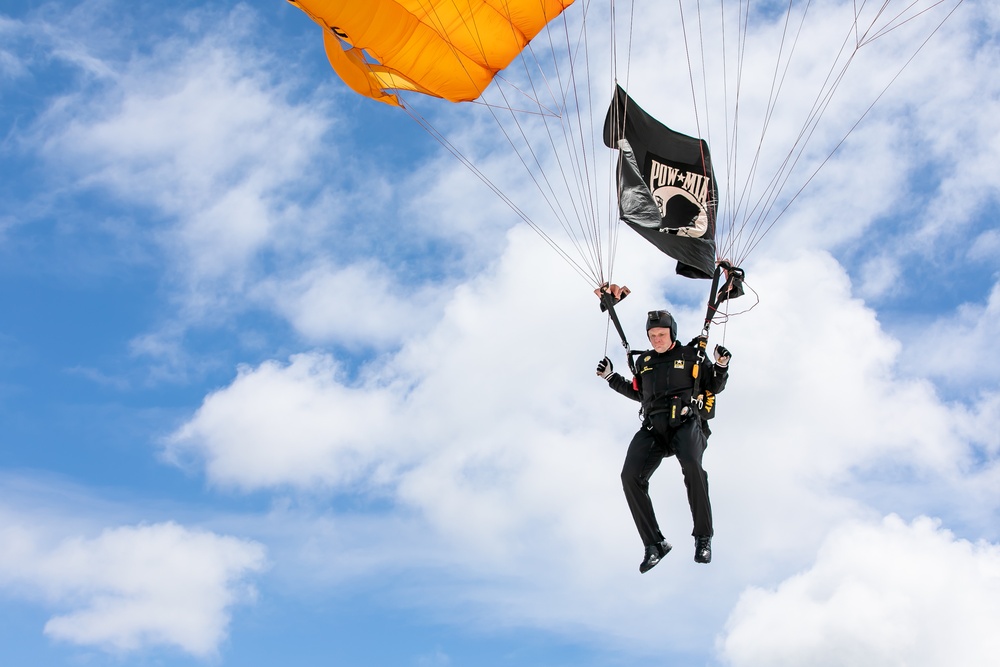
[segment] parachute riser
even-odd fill
[[[601,301],[621,339],[622,344],[625,350],[626,356],[630,370],[635,376],[636,372],[633,358],[633,354],[614,307],[615,301],[613,296],[610,292],[602,291],[600,295]]]
[[[702,337],[707,341],[709,331],[719,304],[717,292],[722,271],[721,265],[717,265],[712,280],[712,285],[709,292],[706,312],[702,332]]]

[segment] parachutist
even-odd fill
[[[708,443],[703,421],[712,415],[705,410],[705,395],[712,396],[711,405],[714,409],[714,395],[724,390],[728,379],[728,369],[731,353],[721,345],[715,348],[715,364],[704,357],[704,337],[698,337],[686,345],[677,343],[677,322],[667,310],[649,312],[646,323],[647,336],[654,349],[637,353],[636,371],[631,381],[614,371],[611,361],[606,357],[597,365],[597,375],[607,380],[610,387],[625,396],[642,404],[643,424],[630,442],[621,473],[623,488],[634,522],[645,547],[645,557],[639,569],[644,573],[655,565],[669,550],[658,525],[648,491],[650,478],[664,458],[675,454],[682,470],[692,517],[696,563],[711,562],[711,539],[714,533],[707,474],[702,465],[702,457]]]

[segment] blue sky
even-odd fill
[[[680,470],[668,459],[652,480],[653,501],[674,553],[645,576],[636,572],[642,551],[621,492],[618,471],[636,422],[634,407],[594,379],[593,366],[607,352],[620,368],[625,361],[587,285],[540,237],[405,114],[350,92],[329,69],[317,25],[286,2],[174,2],[165,7],[106,1],[0,3],[0,639],[4,665],[542,665],[893,665],[987,664],[999,651],[1000,399],[995,341],[1000,332],[999,9],[987,0],[965,0],[743,264],[760,303],[711,334],[735,355],[707,456],[716,519],[715,562],[694,565]],[[721,84],[693,104],[671,3],[638,3],[628,89],[644,108],[680,131],[712,134],[717,176],[722,177]],[[686,338],[697,333],[706,284],[677,278],[672,263],[625,229],[618,238],[614,274],[635,291],[619,310],[634,346],[649,308],[671,307]],[[909,55],[921,25],[874,43],[845,79],[791,182],[818,164]],[[811,7],[811,26],[760,155],[762,165],[778,165],[801,122],[849,4],[830,0]],[[471,151],[507,193],[545,227],[547,210],[502,142],[482,131],[480,109],[413,102]],[[776,37],[764,11],[751,24],[741,124],[755,128]]]

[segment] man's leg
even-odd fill
[[[624,492],[637,529],[645,546],[656,545],[664,540],[657,523],[648,490],[650,477],[659,465],[668,450],[661,439],[656,437],[654,432],[643,427],[635,434],[628,448],[621,475]]]
[[[711,505],[710,504],[707,473],[702,466],[702,458],[706,444],[704,434],[698,419],[690,419],[674,431],[671,444],[681,466],[693,520],[693,536],[710,537],[714,535]]]

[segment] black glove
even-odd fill
[[[717,365],[724,368],[727,367],[732,355],[728,349],[721,345],[716,345],[714,352],[715,361]]]
[[[604,357],[597,365],[596,372],[597,375],[604,379],[608,379],[611,375],[613,371],[613,365],[611,361],[608,357]]]

